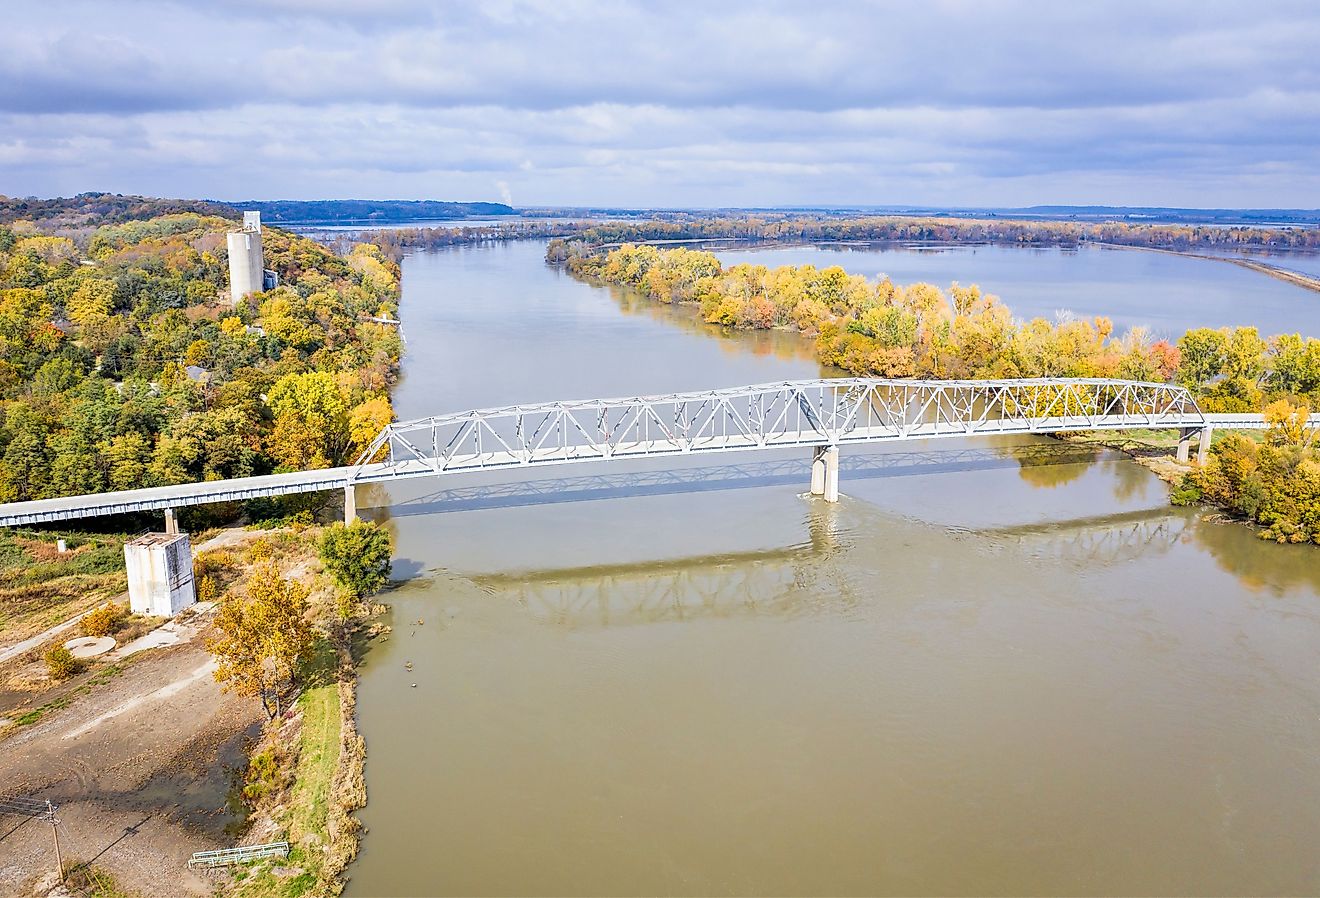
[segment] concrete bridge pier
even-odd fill
[[[1197,428],[1184,428],[1180,429],[1176,458],[1179,463],[1185,464],[1189,462],[1192,437],[1198,437],[1197,464],[1204,464],[1207,458],[1211,442],[1213,428],[1208,425]]]
[[[164,532],[167,534],[172,534],[176,535],[180,533],[175,510],[172,508],[164,508]]]
[[[344,521],[345,525],[351,524],[357,519],[355,489],[355,485],[349,484],[344,487]]]
[[[839,455],[837,446],[818,446],[813,449],[811,484],[811,496],[822,496],[826,502],[837,502],[839,494],[838,487],[838,469]]]

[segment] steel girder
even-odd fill
[[[1138,428],[1182,428],[1206,426],[1207,419],[1185,388],[1167,384],[1103,379],[1044,379],[937,381],[845,378],[776,383],[689,393],[558,402],[476,410],[387,425],[349,470],[349,483],[378,482],[396,478],[498,468],[788,446],[808,446],[956,436]]]

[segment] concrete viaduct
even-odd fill
[[[499,469],[801,446],[812,453],[811,493],[829,502],[838,501],[838,451],[849,444],[975,436],[1139,429],[1173,429],[1179,431],[1178,460],[1188,462],[1193,441],[1198,443],[1198,459],[1204,461],[1214,428],[1261,429],[1267,426],[1260,414],[1203,414],[1188,391],[1175,385],[1106,379],[922,380],[843,378],[786,382],[685,393],[554,402],[467,411],[387,425],[352,466],[1,504],[0,527],[154,510],[164,512],[167,532],[177,532],[175,510],[186,506],[336,489],[344,490],[346,520],[356,518],[356,485]]]

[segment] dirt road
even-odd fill
[[[210,895],[213,885],[185,868],[191,852],[229,846],[234,839],[224,831],[232,816],[224,809],[235,771],[243,762],[243,744],[264,719],[258,702],[222,694],[212,675],[212,662],[200,639],[156,651],[65,710],[0,742],[0,797],[26,796],[53,800],[58,806],[63,857],[92,863],[111,872],[122,886],[153,896]],[[25,885],[56,865],[49,825],[0,814],[0,895],[25,895]]]

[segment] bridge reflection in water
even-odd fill
[[[491,596],[513,600],[541,622],[574,628],[677,622],[693,619],[748,616],[787,617],[817,613],[845,613],[875,593],[874,583],[864,586],[854,581],[867,566],[845,556],[852,552],[873,552],[874,545],[856,546],[839,526],[839,509],[812,507],[806,520],[810,539],[802,544],[766,550],[717,554],[651,562],[473,575],[466,578]],[[1161,554],[1191,535],[1192,515],[1161,509],[1037,526],[997,528],[972,532],[935,528],[957,539],[975,540],[978,549],[988,555],[1008,555],[1084,568],[1127,562],[1152,553]],[[903,526],[930,526],[903,522]]]
[[[803,486],[811,466],[810,459],[794,458],[712,466],[672,468],[533,480],[519,480],[438,490],[421,496],[392,503],[381,495],[381,512],[387,504],[389,517],[396,517],[625,498],[788,485]],[[1097,460],[1101,451],[1091,447],[1049,442],[1020,445],[925,449],[918,451],[855,453],[840,457],[839,468],[847,481],[930,474],[1063,465],[1084,465]],[[375,487],[362,488],[362,505],[370,507]]]

